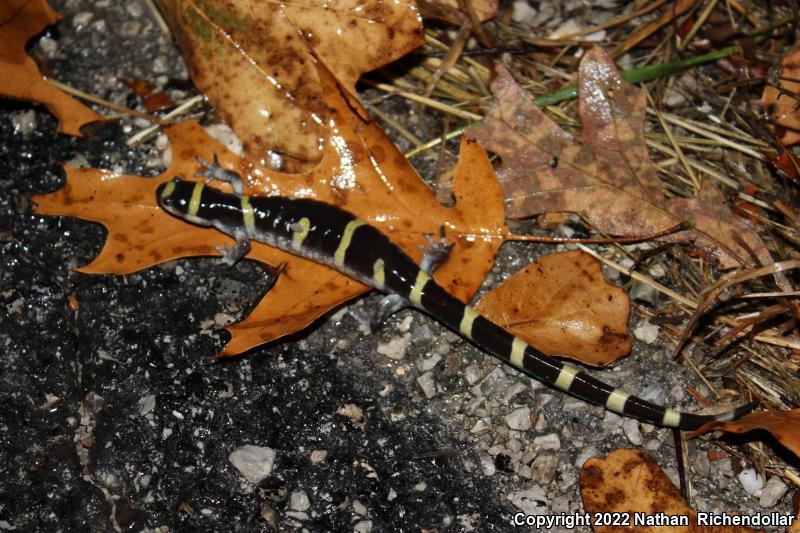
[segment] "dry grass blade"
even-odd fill
[[[630,50],[645,39],[652,35],[661,28],[668,24],[695,4],[695,0],[680,0],[674,5],[668,5],[666,9],[659,18],[641,27],[616,48],[611,53],[612,57],[617,57]]]
[[[800,260],[788,260],[760,268],[741,271],[735,271],[724,275],[713,285],[704,291],[692,316],[687,324],[674,352],[675,356],[677,357],[697,324],[700,318],[708,309],[715,300],[721,294],[727,289],[733,286],[750,280],[769,275],[776,274],[800,267]]]

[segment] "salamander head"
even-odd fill
[[[205,183],[183,180],[175,176],[172,180],[163,183],[158,186],[156,192],[156,198],[159,205],[167,212],[179,218],[184,219],[190,222],[206,226],[211,225],[211,222],[201,217],[197,216],[202,192],[205,187]]]

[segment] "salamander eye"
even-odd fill
[[[170,206],[174,204],[174,200],[173,193],[178,183],[178,179],[177,177],[170,181],[160,184],[157,189],[157,196],[158,200],[161,204],[166,206]]]

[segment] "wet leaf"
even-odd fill
[[[462,10],[459,0],[418,0],[417,3],[423,16],[427,18],[434,18],[454,24],[459,25],[469,20],[469,15]],[[470,0],[477,16],[479,21],[485,21],[493,18],[496,14],[498,7],[498,0]]]
[[[770,433],[784,446],[800,458],[800,408],[787,411],[760,411],[751,413],[731,422],[717,422],[706,424],[690,435],[692,437],[712,431],[722,431],[741,434],[756,430],[764,430]]]
[[[141,80],[122,80],[124,84],[128,86],[132,91],[138,95],[147,111],[152,113],[164,109],[170,108],[175,106],[174,102],[164,91],[158,90],[154,84]]]
[[[342,207],[379,227],[416,260],[421,259],[420,245],[427,244],[426,234],[438,235],[442,225],[453,248],[450,258],[436,272],[435,278],[450,292],[465,302],[474,294],[493,264],[495,253],[509,232],[505,226],[501,192],[490,163],[483,149],[475,142],[463,140],[453,190],[456,203],[452,208],[443,207],[403,155],[375,124],[363,118],[367,114],[340,91],[335,79],[321,67],[320,74],[332,127],[321,162],[310,171],[299,175],[275,172],[226,151],[223,146],[207,136],[195,122],[182,123],[166,129],[172,142],[173,162],[165,172],[151,180],[93,169],[68,169],[68,183],[56,193],[34,197],[40,214],[67,215],[100,222],[109,230],[109,237],[99,256],[80,271],[88,273],[127,274],[174,258],[217,254],[215,246],[232,245],[232,239],[212,229],[190,225],[163,212],[155,202],[156,186],[176,175],[189,180],[199,169],[196,154],[209,161],[218,153],[221,165],[241,173],[248,194],[280,194],[293,197],[311,197]],[[286,264],[275,285],[246,318],[228,328],[234,336],[222,354],[231,355],[300,330],[334,306],[362,293],[368,288],[329,268],[255,242],[249,257],[272,267]]]
[[[158,0],[159,4],[181,48],[195,84],[209,99],[242,140],[249,160],[269,162],[271,151],[280,154],[286,171],[307,170],[319,162],[323,154],[328,123],[328,116],[315,63],[320,60],[353,95],[356,79],[363,73],[379,67],[403,55],[423,42],[421,22],[413,3],[407,1],[349,0],[332,3],[324,0],[292,1],[265,3],[257,10],[249,0]]]
[[[650,456],[643,452],[631,449],[617,449],[602,459],[597,457],[590,458],[583,466],[579,480],[584,507],[587,513],[623,513],[630,518],[629,526],[610,527],[594,525],[593,529],[597,533],[626,532],[635,531],[639,533],[649,532],[658,533],[670,532],[739,533],[752,532],[757,530],[744,527],[716,527],[697,524],[697,514],[687,503],[679,491]],[[668,521],[662,525],[651,525],[645,524],[634,527],[635,512],[643,519],[660,517],[667,515],[675,517],[688,516],[689,526],[671,526]]]
[[[484,296],[475,307],[480,313],[549,355],[570,357],[590,365],[600,366],[619,359],[630,352],[632,341],[626,332],[631,304],[628,296],[623,290],[606,282],[603,276],[599,261],[580,251],[568,251],[542,257]]]
[[[670,241],[693,244],[704,256],[726,268],[757,263],[768,264],[773,262],[766,247],[756,233],[731,213],[723,196],[712,182],[706,180],[696,198],[667,200],[665,188],[649,158],[644,136],[645,96],[639,89],[623,80],[610,58],[597,46],[585,54],[579,68],[579,108],[583,131],[582,144],[560,128],[532,103],[526,92],[516,84],[508,72],[501,70],[491,86],[497,100],[483,123],[467,132],[503,159],[498,173],[506,202],[508,217],[522,218],[550,212],[579,212],[600,231],[618,236],[654,234],[676,226],[682,222],[691,222],[693,229],[661,238]]]
[[[79,102],[53,86],[42,76],[36,63],[26,54],[25,47],[28,40],[48,26],[58,21],[61,17],[51,9],[45,0],[6,0],[0,4],[0,85],[0,95],[16,99],[28,100],[43,104],[54,114],[59,121],[58,131],[65,134],[79,136],[81,127],[87,123],[102,120],[101,116]]]
[[[788,177],[796,182],[800,182],[800,158],[799,158],[788,150],[783,150],[781,153],[771,159],[770,161],[774,167]]]
[[[770,83],[766,85],[762,94],[762,106],[772,122],[775,135],[783,145],[789,146],[797,143],[800,139],[800,91],[800,47],[795,47],[782,57],[781,66],[770,71],[773,78]],[[775,85],[779,86],[780,90]]]

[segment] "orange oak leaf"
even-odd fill
[[[453,248],[450,257],[437,271],[435,277],[452,294],[465,301],[473,295],[492,266],[495,253],[507,235],[500,189],[485,151],[475,142],[463,139],[453,190],[455,205],[450,208],[442,206],[403,155],[375,124],[363,118],[367,114],[341,90],[331,75],[321,65],[320,74],[332,127],[319,165],[304,174],[286,174],[273,171],[224,150],[223,146],[208,138],[196,123],[181,123],[166,129],[172,142],[173,161],[167,170],[151,180],[93,169],[68,169],[68,182],[60,191],[34,198],[40,214],[69,215],[102,223],[109,231],[108,241],[96,260],[79,270],[88,273],[129,273],[173,258],[217,254],[214,246],[231,245],[233,240],[214,230],[190,225],[165,213],[156,205],[155,192],[158,185],[176,175],[189,180],[199,168],[195,155],[210,160],[218,153],[221,165],[241,173],[247,193],[313,198],[343,207],[380,228],[417,261],[421,258],[420,245],[427,244],[425,234],[438,234],[442,225]],[[255,242],[248,257],[273,266],[287,264],[271,290],[247,317],[228,328],[233,337],[221,354],[230,355],[300,330],[331,308],[367,290],[368,288],[326,267]]]
[[[656,168],[649,159],[644,132],[646,100],[643,92],[624,80],[607,54],[599,46],[587,51],[581,62],[578,75],[580,116],[583,127],[583,142],[579,143],[567,132],[561,129],[531,102],[527,94],[506,71],[500,69],[492,87],[497,100],[484,122],[466,132],[503,158],[498,173],[506,201],[508,217],[522,218],[549,212],[579,212],[600,231],[619,236],[654,234],[685,222],[692,223],[692,230],[668,236],[663,240],[693,244],[703,255],[726,269],[744,265],[773,263],[768,250],[757,234],[732,214],[723,197],[712,182],[706,180],[696,198],[668,200],[665,195],[666,188],[658,178]]]
[[[328,117],[315,63],[321,60],[350,93],[355,95],[355,83],[362,73],[379,67],[398,58],[424,42],[421,22],[414,3],[406,0],[388,2],[381,0],[348,0],[333,2],[322,0],[288,1],[267,3],[254,10],[251,0],[158,0],[159,5],[178,42],[197,88],[205,94],[242,140],[248,157],[251,161],[282,161],[282,165],[272,167],[289,171],[306,170],[318,163],[323,154]]]
[[[762,107],[772,121],[775,135],[782,144],[786,146],[796,144],[800,139],[800,112],[797,107],[800,100],[800,60],[800,47],[795,47],[785,54],[781,61],[781,65],[770,72],[775,74],[773,82],[766,85],[762,94]],[[780,87],[780,91],[776,85]]]
[[[610,533],[635,531],[639,533],[683,533],[692,532],[715,533],[742,533],[758,531],[751,528],[738,526],[711,526],[698,523],[698,514],[689,505],[651,456],[638,450],[628,449],[616,449],[604,458],[592,457],[583,465],[579,480],[584,508],[589,515],[618,513],[616,526],[611,524],[613,515],[609,515],[608,523],[594,523],[593,528],[596,533]],[[689,525],[670,524],[670,520],[681,520],[685,516]],[[634,523],[637,517],[641,520],[662,520],[654,523]]]
[[[631,349],[632,342],[626,331],[630,310],[630,300],[623,290],[606,282],[598,261],[582,251],[569,251],[544,256],[507,280],[482,298],[475,307],[480,313],[549,355],[570,357],[591,365],[601,366],[627,355]]]
[[[751,413],[731,422],[717,422],[706,424],[690,435],[691,438],[712,431],[723,431],[731,433],[745,433],[756,430],[764,430],[770,433],[784,446],[800,458],[800,408],[787,411],[760,411]]]
[[[58,132],[79,137],[81,127],[87,123],[104,119],[101,116],[50,84],[40,73],[37,64],[26,54],[25,47],[27,41],[46,27],[58,21],[61,17],[51,9],[45,0],[6,0],[0,3],[0,81],[0,95],[16,99],[29,100],[45,105],[59,120]]]

